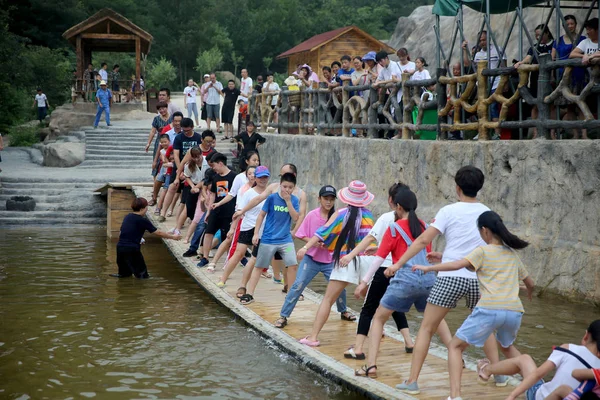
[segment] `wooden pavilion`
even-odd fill
[[[355,26],[346,26],[314,36],[281,54],[276,57],[276,59],[288,58],[288,75],[295,71],[298,64],[308,64],[322,79],[321,68],[325,66],[330,66],[333,61],[339,61],[341,57],[346,54],[352,57],[357,55],[362,56],[370,51],[379,51],[384,50],[391,54],[395,54],[395,49],[382,42]]]
[[[154,37],[123,16],[110,9],[106,8],[99,11],[84,21],[72,27],[63,33],[63,37],[71,43],[76,49],[76,67],[78,84],[77,89],[82,89],[79,84],[82,80],[84,71],[92,59],[92,52],[122,52],[135,53],[136,59],[136,71],[135,76],[136,88],[140,89],[141,62],[142,54],[147,55]]]

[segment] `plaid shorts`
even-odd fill
[[[470,310],[474,309],[480,298],[479,284],[477,279],[461,277],[445,276],[438,277],[426,302],[445,308],[455,308],[458,302],[461,298],[466,297],[466,305]]]

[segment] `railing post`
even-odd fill
[[[325,123],[326,121],[328,111],[327,106],[327,94],[319,90],[317,98],[317,111],[316,118],[317,134],[321,136],[323,135],[323,128],[320,123]],[[326,83],[322,82],[318,84],[318,88],[322,89],[326,88]]]
[[[537,122],[538,137],[542,137],[550,140],[550,130],[548,130],[543,122],[550,120],[550,106],[544,102],[544,98],[549,95],[552,91],[550,79],[551,79],[551,70],[546,68],[545,67],[547,63],[551,61],[551,54],[541,54],[538,56],[539,62],[539,75],[536,101],[539,115]]]
[[[477,64],[477,80],[478,84],[477,88],[478,108],[477,106],[478,122],[478,140],[488,140],[489,138],[487,124],[489,122],[488,117],[488,110],[489,106],[485,103],[485,100],[488,96],[488,78],[483,75],[483,71],[487,66],[487,61],[479,61]]]
[[[300,103],[297,108],[298,118],[298,134],[301,135],[306,133],[305,122],[306,113],[304,112],[305,106],[307,102],[307,94],[305,91],[305,89],[301,89],[300,96]]]
[[[349,86],[350,80],[343,80],[342,83],[342,125],[343,123],[342,132],[342,136],[346,137],[350,136],[350,128],[346,125],[348,125],[347,121],[350,120],[351,122],[351,116],[349,119],[349,114],[350,112],[347,106],[349,98],[349,92],[343,88]]]
[[[250,118],[250,120],[256,123],[258,121],[254,121],[254,118],[256,106],[256,101],[257,91],[254,90],[251,97],[250,96],[248,107],[248,111]]]
[[[412,122],[412,111],[410,106],[411,102],[412,92],[412,88],[404,84],[410,79],[410,75],[407,73],[402,73],[402,79],[403,101],[402,99],[403,107],[403,112],[402,135],[402,139],[410,139],[410,133],[408,128],[408,124]]]
[[[447,101],[447,85],[440,82],[440,76],[446,76],[447,72],[446,68],[438,68],[436,77],[437,81],[436,89],[437,105],[438,114],[437,125],[437,135],[438,139],[447,139],[447,131],[442,131],[441,124],[444,123],[444,118],[448,117],[439,117],[439,111],[445,108]]]
[[[281,98],[282,104],[279,117],[279,134],[288,134],[288,128],[286,124],[289,122],[289,114],[290,108],[288,94],[283,92],[288,91],[288,87],[284,85],[282,88]]]
[[[372,138],[376,138],[377,136],[378,129],[373,126],[378,123],[378,112],[376,107],[374,107],[378,100],[378,89],[371,86],[369,89],[368,117],[368,123],[370,127],[368,129],[368,136]]]

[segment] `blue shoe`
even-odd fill
[[[396,389],[397,389],[403,392],[414,395],[421,393],[417,383],[417,382],[410,383],[410,384],[405,381],[401,384],[395,385]]]
[[[204,258],[202,258],[200,262],[197,264],[197,268],[198,267],[202,268],[208,265],[209,263],[208,259]]]
[[[240,263],[245,267],[247,265],[248,261],[249,260],[245,257],[241,259]]]
[[[508,384],[509,377],[504,375],[494,375],[494,377],[495,385],[498,387],[506,387]]]

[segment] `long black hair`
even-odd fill
[[[336,265],[338,264],[340,257],[341,250],[346,242],[348,251],[354,250],[356,243],[356,238],[358,229],[362,221],[358,219],[359,212],[359,208],[354,206],[348,205],[348,212],[345,224],[343,226],[337,240],[333,254],[333,258]]]
[[[416,209],[418,205],[416,194],[406,187],[401,187],[397,192],[394,197],[394,204],[401,206],[408,214],[408,218],[409,228],[412,236],[415,240],[425,229],[425,226],[419,219],[416,213]]]
[[[588,333],[590,334],[591,338],[596,344],[599,353],[600,351],[600,320],[594,320],[589,326],[587,330]]]
[[[514,249],[522,249],[528,246],[529,243],[521,239],[509,231],[498,214],[492,211],[486,211],[480,215],[477,221],[477,225],[480,230],[483,228],[488,228],[492,233],[500,238],[504,243],[507,246]]]

